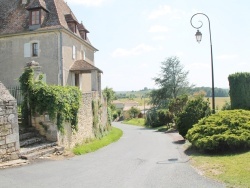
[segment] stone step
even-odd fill
[[[22,155],[26,155],[34,152],[40,150],[55,146],[57,146],[57,143],[55,142],[43,142],[45,143],[40,143],[27,146],[20,149],[20,153],[21,157]]]
[[[44,141],[44,138],[38,137],[33,137],[28,139],[27,139],[20,142],[20,147],[22,147],[30,145]]]
[[[54,147],[48,148],[47,148],[40,150],[34,152],[26,155],[22,155],[21,158],[24,159],[29,160],[33,160],[38,158],[42,156],[43,156],[57,152],[61,152],[65,149],[63,147],[55,146]]]
[[[19,140],[22,141],[26,139],[28,139],[36,136],[36,133],[32,132],[25,132],[27,133],[23,133],[19,135]]]

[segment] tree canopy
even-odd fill
[[[115,100],[115,93],[112,88],[110,88],[106,87],[103,91],[103,95],[106,97],[108,106],[111,106],[112,101]]]
[[[162,102],[165,101],[164,104],[167,104],[167,99],[172,99],[172,98],[176,99],[178,95],[182,94],[186,92],[187,88],[189,88],[189,83],[187,79],[187,76],[189,72],[184,70],[184,68],[181,64],[179,58],[175,56],[173,56],[166,59],[166,60],[162,62],[161,71],[158,77],[152,78],[159,87],[159,89],[152,92],[150,96],[151,98],[151,103],[155,105],[162,105]]]

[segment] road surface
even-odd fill
[[[75,188],[178,188],[216,188],[225,187],[224,185],[201,176],[196,170],[192,168],[188,162],[188,157],[183,154],[181,144],[173,143],[174,139],[173,134],[167,134],[139,127],[117,123],[114,123],[114,126],[122,129],[124,133],[119,141],[92,153],[75,157],[65,160],[59,160],[55,161],[45,160],[24,166],[0,170],[0,187],[3,188]]]

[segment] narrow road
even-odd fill
[[[179,187],[192,188],[216,188],[224,187],[224,185],[205,178],[197,173],[188,163],[188,158],[183,154],[181,149],[182,145],[173,143],[173,138],[170,134],[166,134],[143,128],[117,123],[113,125],[124,130],[124,135],[119,141],[97,151],[86,155],[74,157],[66,160],[54,161],[44,161],[21,167],[0,170],[0,188],[34,188],[38,187],[47,188],[51,187],[56,188],[175,188]]]

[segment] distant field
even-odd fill
[[[131,100],[135,101],[139,103],[139,107],[140,106],[144,105],[144,98],[139,98],[129,99],[125,98],[123,99],[118,99],[119,101],[124,102]],[[145,105],[147,105],[149,100],[149,98],[145,98]]]
[[[230,97],[215,97],[215,108],[221,110],[221,109],[226,102],[230,102]],[[211,109],[212,107],[212,98],[209,98],[210,104]]]
[[[215,97],[215,105],[216,109],[217,109],[221,110],[222,106],[227,102],[230,102],[230,97]],[[144,98],[140,99],[142,98],[134,98],[133,100],[139,103],[140,106],[144,105]],[[129,100],[130,99],[125,98],[127,99],[117,99],[120,101],[125,102]],[[145,98],[145,104],[146,106],[149,100],[149,98]],[[210,104],[211,109],[212,107],[212,98],[209,98]]]

